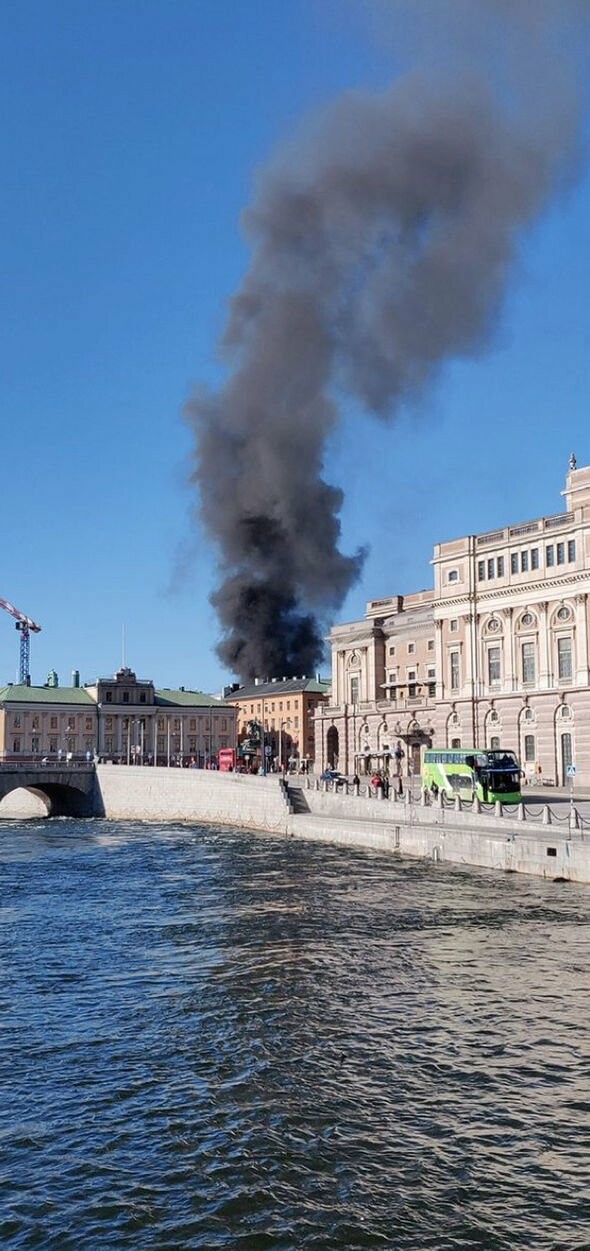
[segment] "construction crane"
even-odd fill
[[[30,686],[30,632],[41,632],[41,627],[5,599],[0,598],[0,606],[16,620],[16,629],[20,635],[19,668],[19,684]]]

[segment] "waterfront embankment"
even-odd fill
[[[403,802],[334,793],[311,781],[307,789],[291,789],[279,777],[259,777],[194,770],[145,769],[103,766],[97,767],[95,813],[115,820],[199,821],[248,827],[307,841],[323,842],[504,871],[525,873],[544,878],[590,883],[590,840],[570,817],[557,822],[547,807],[540,810],[539,819],[528,819],[526,807],[500,808],[494,813],[474,812],[470,806],[434,804],[425,807],[406,796]]]

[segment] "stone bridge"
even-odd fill
[[[81,767],[70,766],[16,765],[12,764],[0,765],[0,801],[16,789],[23,789],[48,802],[50,815],[55,816],[91,816],[94,810],[95,770],[93,765]]]

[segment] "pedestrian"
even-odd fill
[[[400,777],[402,772],[402,762],[405,756],[405,753],[399,740],[398,741],[394,752],[394,756],[396,764],[396,772],[398,777]]]
[[[401,770],[398,776],[397,793],[399,797],[403,796],[403,781],[402,777]]]
[[[389,778],[387,775],[383,775],[382,781],[383,791],[383,795],[384,799],[387,799],[389,795]]]

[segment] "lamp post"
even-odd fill
[[[261,764],[261,771],[264,775],[266,772],[266,753],[265,730],[265,701],[263,696],[262,699],[262,707],[261,730],[261,753],[262,757]]]
[[[279,730],[279,772],[283,771],[283,742],[282,737],[283,727],[290,727],[290,717],[289,719],[280,721]]]

